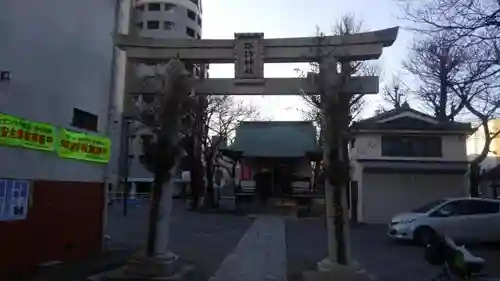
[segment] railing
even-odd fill
[[[123,200],[124,196],[124,193],[122,192],[109,192],[108,195],[108,199],[111,200]],[[151,193],[136,193],[134,197],[136,199],[146,199],[150,200],[151,198]],[[126,197],[129,199],[133,199],[133,198],[130,194]]]
[[[311,187],[311,183],[308,181],[295,181],[291,182],[292,192],[292,193],[296,194],[297,193],[307,193],[312,191]],[[247,193],[252,193],[256,192],[255,181],[248,181],[250,180],[245,181],[241,180],[243,181],[240,181],[240,188],[242,192]]]

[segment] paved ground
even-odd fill
[[[215,214],[202,214],[185,211],[184,205],[177,201],[174,208],[172,226],[171,249],[197,265],[207,277],[214,276],[217,281],[231,280],[232,276],[228,272],[240,272],[247,269],[260,272],[264,276],[270,276],[268,280],[283,280],[283,263],[288,281],[295,281],[303,270],[314,269],[317,262],[326,256],[326,227],[322,219],[304,219],[296,220],[279,218],[271,224],[268,218],[252,219],[242,216]],[[391,242],[385,236],[385,226],[364,225],[352,228],[352,250],[354,258],[368,271],[378,277],[379,280],[404,281],[429,280],[438,269],[428,265],[423,259],[423,250],[418,247]],[[147,221],[147,206],[132,208],[125,219],[121,214],[119,205],[111,209],[108,219],[108,233],[112,236],[111,247],[139,247],[145,240],[145,233]],[[500,276],[500,247],[490,245],[472,248],[472,252],[487,259],[486,272]],[[254,262],[249,266],[249,259]]]

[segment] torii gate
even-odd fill
[[[379,90],[379,80],[377,76],[348,77],[346,81],[342,81],[342,88],[337,87],[344,77],[338,73],[335,63],[378,59],[381,55],[384,47],[389,47],[395,42],[398,32],[398,27],[370,32],[338,36],[314,37],[296,38],[264,39],[264,33],[236,33],[233,40],[219,40],[205,39],[201,40],[183,39],[155,39],[120,34],[115,36],[115,44],[126,52],[127,59],[134,63],[155,63],[175,58],[196,64],[235,63],[235,78],[221,78],[199,79],[195,81],[195,93],[205,95],[278,95],[319,94],[317,82],[322,83],[321,88],[325,90],[325,96],[340,94],[376,94]],[[315,79],[318,75],[310,73],[306,78],[263,78],[264,63],[314,62],[320,60],[321,70],[326,72],[327,79]],[[333,219],[334,215],[332,186],[326,181],[325,186],[325,198],[326,196],[329,253],[327,261],[336,262],[336,247]],[[126,79],[125,114],[132,109],[132,96],[137,95],[157,94],[155,89],[138,83],[137,79]],[[318,49],[324,54],[328,54],[327,58],[318,57]],[[324,151],[329,151],[329,143],[325,142]]]

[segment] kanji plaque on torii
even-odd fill
[[[263,43],[264,33],[236,33],[235,36],[234,46],[235,56],[235,79],[264,79],[263,72],[264,67],[262,42]]]

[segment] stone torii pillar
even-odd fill
[[[393,44],[397,37],[398,27],[370,32],[347,35],[322,37],[319,43],[317,37],[265,39],[263,33],[237,33],[234,40],[224,40],[158,39],[138,37],[119,34],[115,36],[115,44],[127,53],[128,60],[137,63],[157,64],[175,58],[195,64],[235,63],[235,78],[193,79],[195,93],[203,95],[277,95],[324,94],[330,101],[338,95],[351,94],[376,94],[379,90],[379,79],[375,76],[364,76],[354,77],[339,75],[336,70],[337,62],[343,63],[353,61],[374,60],[381,56],[383,48]],[[264,63],[274,63],[311,62],[325,59],[318,56],[318,50],[327,55],[331,65],[321,63],[324,70],[320,75],[311,74],[306,78],[264,78],[263,73]],[[158,92],[153,85],[148,85],[139,80],[131,78],[126,80],[125,110],[133,115],[134,108],[133,95],[154,95]],[[338,262],[335,236],[329,235],[329,253],[328,260],[332,263]],[[325,189],[328,208],[332,207],[333,187],[328,184]],[[332,209],[329,213],[327,222],[329,234],[334,234]],[[327,141],[324,146],[326,165],[332,149]],[[335,124],[330,122],[326,126],[336,129]],[[325,107],[322,113],[328,113]],[[332,138],[338,138],[338,133]]]

